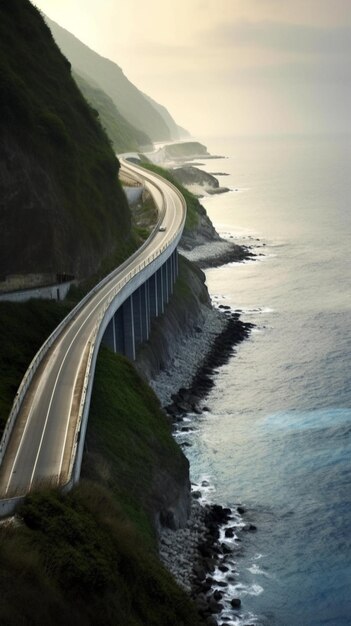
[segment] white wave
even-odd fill
[[[228,592],[230,588],[232,590],[240,596],[249,595],[256,596],[261,595],[261,594],[264,590],[264,589],[261,585],[255,584],[249,585],[245,585],[242,583],[236,583],[238,584],[228,586]]]
[[[254,614],[250,612],[246,613],[240,613],[240,615],[233,615],[233,612],[229,610],[223,610],[220,615],[221,619],[225,619],[225,626],[244,626],[247,624],[251,624],[253,625],[258,623],[258,618]]]
[[[275,313],[275,309],[274,309],[270,307],[264,307],[246,308],[244,307],[240,309],[234,308],[232,310],[241,314],[246,315],[256,315],[257,313],[261,313],[266,314]]]
[[[197,184],[187,184],[183,186],[194,195],[197,196],[201,196],[206,197],[212,195],[208,193],[208,192],[205,185]]]
[[[255,575],[262,575],[267,577],[268,578],[272,578],[272,575],[261,569],[258,565],[254,564],[251,567],[247,568],[249,572]]]

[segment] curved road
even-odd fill
[[[160,253],[161,249],[177,235],[182,228],[184,222],[185,204],[179,193],[163,179],[136,166],[121,160],[122,170],[142,180],[152,195],[159,209],[161,231],[157,228],[143,247],[110,275],[110,279],[93,294],[62,331],[40,364],[23,400],[0,470],[0,498],[10,498],[25,494],[34,487],[42,484],[63,485],[68,482],[72,468],[72,453],[74,449],[79,406],[90,346],[96,325],[110,295],[120,281],[143,263],[147,265],[153,255]]]

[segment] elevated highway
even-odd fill
[[[69,487],[79,479],[96,359],[100,344],[104,341],[133,359],[137,343],[148,338],[151,318],[161,313],[171,293],[177,274],[177,246],[183,230],[186,214],[185,201],[177,189],[157,175],[122,160],[122,170],[144,184],[152,196],[159,210],[159,221],[147,241],[130,258],[96,286],[56,329],[33,360],[19,388],[0,446],[0,516],[8,515],[22,497],[34,488],[44,484]]]

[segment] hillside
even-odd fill
[[[113,101],[104,91],[75,72],[74,71],[73,75],[76,82],[84,97],[94,109],[98,112],[100,121],[109,138],[116,153],[132,151],[139,151],[142,149],[149,149],[152,145],[151,139],[142,131],[138,130],[130,124],[118,111]]]
[[[156,101],[146,94],[143,94],[144,96],[160,114],[163,118],[170,130],[172,139],[179,139],[184,138],[189,136],[188,131],[179,126],[172,117],[166,108],[162,105],[156,102]]]
[[[140,378],[128,360],[104,348],[99,352],[80,484],[66,496],[51,490],[31,494],[20,511],[21,524],[0,525],[0,623],[4,626],[55,624],[133,626],[199,626],[203,624],[192,601],[179,587],[158,559],[155,529],[161,523],[183,521],[189,505],[189,486],[188,463],[172,437],[170,425],[154,394]],[[0,408],[5,415],[23,371],[40,343],[65,313],[69,303],[30,301],[26,303],[0,302],[0,328],[2,332],[2,350],[0,356],[1,382],[0,397],[8,400]],[[175,296],[169,305],[153,350],[160,356],[162,336],[174,326],[182,332],[197,321],[195,312],[206,295],[204,287],[193,290],[195,277],[188,263],[181,263]]]
[[[119,165],[105,134],[96,118],[96,114],[85,101],[71,76],[70,65],[56,45],[38,10],[26,0],[4,0],[0,5],[0,135],[2,149],[0,155],[0,281],[7,275],[36,273],[69,274],[81,278],[96,272],[102,262],[124,258],[131,247],[130,216],[125,197],[117,180]]]
[[[186,201],[187,205],[187,213],[185,225],[181,241],[181,246],[188,247],[185,245],[188,240],[196,239],[200,234],[205,240],[212,241],[218,240],[219,236],[215,230],[211,221],[204,208],[194,194],[187,190],[177,179],[174,175],[173,171],[168,170],[150,162],[142,161],[142,166],[149,170],[154,172],[160,175],[166,179],[172,184],[179,189]]]
[[[97,84],[113,101],[118,110],[128,122],[136,128],[144,131],[152,140],[159,141],[172,139],[172,132],[161,114],[143,94],[140,90],[131,83],[117,64],[101,56],[92,50],[67,31],[45,16],[46,21],[50,28],[57,43],[72,65],[73,69],[85,78]]]
[[[175,527],[186,522],[190,503],[189,463],[171,435],[171,426],[156,397],[126,359],[103,348],[98,358],[82,472],[80,484],[67,494],[44,488],[30,494],[20,509],[18,518],[0,525],[0,622],[2,626],[55,624],[133,626],[199,626],[203,623],[194,604],[159,561],[156,531],[161,524]],[[26,0],[3,0],[0,6],[0,136],[2,148],[0,159],[0,271],[3,275],[16,272],[68,272],[84,278],[126,255],[133,244],[128,207],[117,179],[119,165],[94,112],[82,97],[71,75],[69,62],[60,53],[38,11]],[[24,303],[0,302],[1,351],[0,356],[0,429],[4,424],[20,379],[38,347],[72,306],[80,288],[71,291],[65,302],[31,300]],[[189,287],[189,264],[180,263],[180,279],[176,287],[175,307],[184,318],[184,290],[190,310],[196,310],[197,295]]]

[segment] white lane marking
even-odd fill
[[[77,336],[80,332],[82,328],[104,299],[113,291],[114,287],[112,287],[107,293],[95,306],[85,319],[75,334],[72,340],[67,349],[62,361],[58,372],[56,378],[51,396],[49,405],[37,453],[29,485],[29,489],[31,488],[34,478],[35,471],[37,466],[45,433],[54,396],[59,378],[64,364],[66,360],[68,354]],[[66,419],[66,434],[69,426],[70,418],[70,410]],[[76,381],[79,371],[79,367],[82,361],[82,355],[76,372],[75,381]],[[71,393],[71,399],[70,408],[71,406],[74,391],[74,387]],[[63,449],[61,459],[63,459],[64,451],[64,447]],[[60,470],[61,472],[61,465]],[[66,442],[66,436],[65,439]]]
[[[28,415],[24,430],[22,434],[22,435],[19,446],[18,446],[14,461],[10,472],[8,482],[6,487],[5,494],[7,494],[10,484],[12,478],[13,470],[15,466],[22,447],[22,445],[28,426],[30,419],[32,413],[34,408],[34,404],[32,402],[32,406]]]
[[[104,299],[113,291],[114,287],[112,287],[107,293],[95,306],[86,317],[82,323],[79,327],[70,343],[62,360],[56,377],[51,396],[48,408],[38,449],[30,481],[29,488],[30,489],[32,485],[36,468],[41,450],[42,445],[45,434],[46,429],[53,400],[59,378],[64,364],[71,348],[82,328],[87,322]],[[67,423],[69,423],[70,413],[66,417]],[[78,364],[80,365],[82,360],[82,356]],[[76,377],[78,374],[76,371]]]
[[[65,354],[55,381],[54,386],[50,400],[48,412],[50,410],[54,393],[57,384],[57,380],[68,353],[77,335],[78,335],[82,328],[91,316],[100,305],[104,299],[108,297],[115,287],[115,284],[98,302],[87,316],[79,327]],[[25,432],[26,432],[30,421],[30,417],[33,411],[36,397],[39,389],[42,385],[41,380],[34,395],[31,410],[26,422],[26,424],[17,453],[11,468],[10,475],[5,494],[8,491],[13,474],[24,439]],[[66,329],[59,341],[59,344],[63,342],[69,332],[71,332],[74,324],[76,324],[81,316],[80,312],[73,324]],[[38,456],[47,424],[48,413],[47,414],[39,447],[39,451],[37,455]],[[94,299],[88,303],[93,304]],[[121,280],[120,276],[119,280]],[[52,360],[53,355],[51,357]]]
[[[59,336],[58,342],[49,361],[46,365],[42,374],[39,380],[37,387],[33,396],[32,404],[26,420],[25,426],[17,450],[11,469],[9,473],[9,479],[6,487],[5,494],[7,493],[9,488],[12,477],[12,475],[15,471],[15,467],[25,439],[26,433],[29,427],[36,403],[36,399],[40,390],[45,384],[46,380],[49,378],[49,374],[48,369],[52,370],[54,365],[52,361],[54,356],[57,356],[59,349],[60,344],[61,344],[69,331],[72,327],[72,325],[65,329],[60,337]],[[78,316],[74,321],[74,323],[78,320]]]
[[[72,389],[67,421],[66,422],[65,434],[64,439],[59,467],[57,483],[59,484],[60,479],[60,475],[62,470],[63,461],[66,445],[68,433],[70,422],[70,417],[72,409],[74,394],[77,381],[86,347],[89,343],[87,342],[83,351],[82,352],[81,358],[78,365]]]

